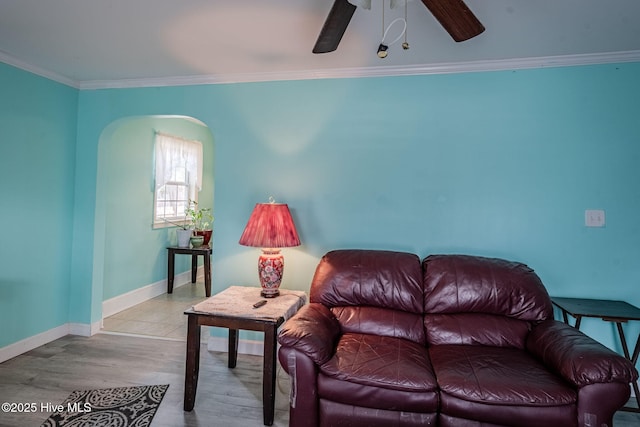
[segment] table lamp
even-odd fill
[[[299,246],[300,242],[296,229],[287,204],[276,203],[271,196],[269,203],[257,203],[240,238],[239,243],[244,246],[257,247],[263,249],[258,261],[258,270],[260,283],[262,288],[261,295],[266,298],[271,298],[279,295],[279,288],[282,278],[284,266],[284,258],[280,253],[280,248]]]

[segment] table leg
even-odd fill
[[[168,287],[167,292],[168,294],[172,294],[173,290],[174,280],[174,276],[175,272],[174,269],[175,253],[172,249],[168,249],[168,272],[167,281]]]
[[[228,368],[235,368],[237,363],[238,339],[238,329],[229,329],[228,353]]]
[[[577,315],[576,316],[576,320],[575,325],[574,327],[579,330],[580,328],[582,317],[583,316]]]
[[[184,395],[184,411],[192,411],[195,403],[195,397],[197,389],[200,355],[200,337],[201,329],[197,315],[189,314],[188,319],[187,346]]]
[[[581,324],[582,316],[578,315],[574,315],[576,320],[574,324],[574,328],[579,330]],[[565,324],[570,325],[568,317],[568,313],[566,310],[562,309],[563,320]]]
[[[632,358],[631,360],[634,366],[635,366],[638,360],[638,358],[640,354],[640,334],[639,334],[637,339],[633,354]]]
[[[632,365],[636,366],[640,352],[640,334],[639,334],[635,345],[633,355],[631,359]],[[640,412],[640,393],[637,381],[633,383],[634,393],[635,391],[636,400],[638,407],[638,412]]]
[[[621,322],[616,322],[615,321],[618,332],[622,347],[624,355],[628,360],[632,360],[629,352],[628,347],[624,333]]]
[[[205,293],[207,297],[211,297],[211,259],[210,254],[207,250],[204,255],[204,265],[205,287]]]
[[[635,367],[640,349],[640,333],[634,349],[633,356],[630,355],[622,324],[621,322],[615,322],[616,324],[624,355]],[[638,408],[628,408],[630,407],[621,408],[624,410],[630,410],[634,412],[640,411],[640,392],[638,384],[635,380],[631,385],[634,391]]]
[[[275,404],[276,369],[276,349],[277,351],[276,334],[277,329],[276,325],[270,325],[265,329],[264,336],[263,379],[263,411],[264,425],[272,426],[274,420]]]
[[[197,269],[197,255],[193,254],[192,257],[191,277],[191,283],[196,283]]]

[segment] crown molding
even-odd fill
[[[76,81],[51,71],[35,66],[19,59],[5,52],[0,51],[0,62],[7,64],[31,73],[70,87],[79,88],[79,83]]]
[[[169,77],[130,79],[77,81],[47,70],[34,66],[0,51],[0,61],[32,73],[81,90],[113,89],[176,86],[207,85],[274,81],[377,77],[442,74],[546,68],[578,66],[614,63],[640,62],[640,51],[615,52],[509,59],[428,64],[401,66],[383,66],[290,71],[249,73],[233,73],[214,75],[177,76]]]
[[[90,90],[94,89],[200,85],[296,80],[376,77],[441,74],[494,71],[592,65],[612,63],[640,62],[640,51],[626,51],[606,53],[570,55],[543,57],[510,59],[415,65],[405,66],[384,66],[328,69],[324,70],[309,70],[274,72],[225,74],[218,75],[184,76],[150,79],[137,79],[110,81],[86,81],[80,83],[80,89]]]

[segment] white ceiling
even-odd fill
[[[408,40],[411,49],[404,51],[399,44],[390,47],[388,58],[380,59],[375,55],[382,36],[382,0],[375,0],[372,10],[357,10],[337,52],[315,55],[310,52],[334,0],[0,0],[0,60],[76,87],[113,87],[341,76],[441,72],[469,69],[508,68],[521,64],[534,67],[560,64],[635,61],[640,60],[640,0],[465,0],[467,4],[487,29],[480,36],[462,43],[455,43],[419,0],[408,4]],[[404,15],[404,9],[390,11],[386,0],[386,24]],[[395,38],[400,28],[394,25],[387,39]]]

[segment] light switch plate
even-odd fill
[[[605,210],[585,210],[585,225],[588,227],[605,227]]]

